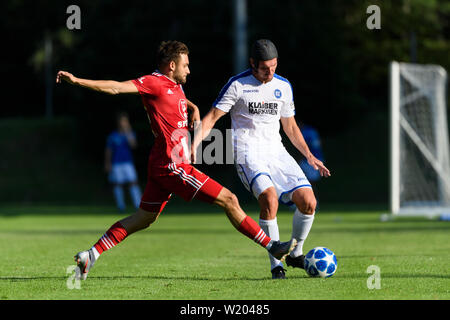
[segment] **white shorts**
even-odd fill
[[[109,181],[114,184],[121,184],[135,182],[137,181],[137,174],[133,164],[131,163],[118,163],[120,164],[115,164],[113,165],[109,174]]]
[[[291,201],[292,192],[300,188],[312,188],[310,183],[301,169],[298,164],[286,150],[283,148],[278,151],[265,158],[260,158],[253,161],[246,159],[245,163],[241,164],[236,164],[237,171],[240,178],[246,189],[252,193],[257,198],[266,189],[273,186],[276,190],[279,202],[291,207],[295,204]]]

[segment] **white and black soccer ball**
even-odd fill
[[[305,270],[308,275],[312,277],[316,277],[327,278],[332,276],[336,272],[337,266],[337,259],[334,253],[329,249],[325,247],[316,247],[308,252],[305,258]]]

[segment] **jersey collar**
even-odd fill
[[[274,80],[272,79],[276,77],[275,76],[268,82],[264,83],[262,82],[254,76],[253,72],[251,72],[251,75],[255,80],[256,81],[261,85],[265,85],[269,84]]]
[[[160,75],[165,77],[166,78],[176,85],[178,84],[177,82],[171,79],[162,73],[157,69],[156,68],[155,73],[156,73]]]

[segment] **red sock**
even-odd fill
[[[247,216],[246,217],[240,225],[238,230],[245,235],[251,239],[265,248],[270,243],[271,239],[251,217]]]
[[[116,222],[115,224],[111,226],[108,230],[98,241],[94,246],[100,255],[103,251],[105,251],[115,246],[120,242],[125,239],[127,235],[128,235],[126,230],[125,230],[120,222]]]

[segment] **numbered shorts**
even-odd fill
[[[298,164],[283,147],[282,149],[277,152],[257,159],[246,159],[245,163],[236,165],[238,175],[246,188],[249,191],[257,198],[266,189],[273,186],[276,190],[279,202],[291,207],[295,204],[291,200],[293,191],[302,188],[312,188],[310,183],[301,169]]]
[[[137,180],[137,174],[134,166],[133,163],[130,163],[126,162],[128,163],[124,163],[114,164],[112,165],[111,170],[108,177],[109,182],[115,184],[120,184],[136,182]]]
[[[148,180],[141,201],[140,208],[150,212],[161,212],[173,193],[181,197],[186,201],[191,201],[194,197],[204,202],[213,203],[219,194],[223,187],[214,180],[189,164],[180,164],[170,163],[172,164],[159,166],[149,165]]]

